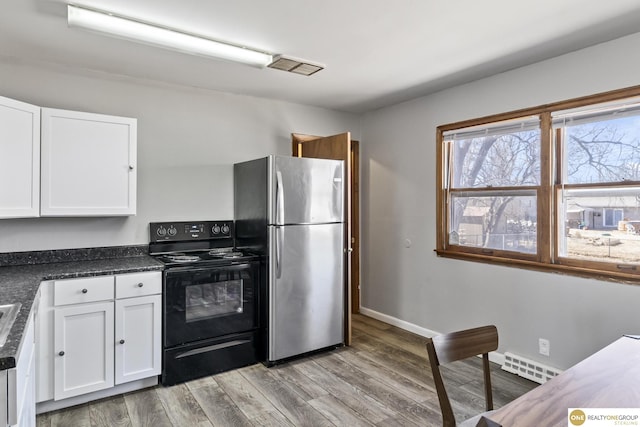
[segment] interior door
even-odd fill
[[[351,140],[350,131],[342,134],[326,137],[297,134],[292,134],[292,155],[298,157],[305,157],[343,160],[345,165],[345,189],[344,193],[345,199],[344,203],[345,213],[345,231],[344,235],[346,252],[344,265],[345,287],[345,344],[349,345],[351,341],[351,312],[358,312],[359,302],[359,271],[353,271],[352,258],[359,259],[359,242],[354,241],[353,227],[354,221],[352,202],[354,185],[353,144]],[[355,245],[357,249],[354,255],[353,251]],[[355,275],[357,280],[352,280]]]

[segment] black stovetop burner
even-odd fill
[[[187,263],[194,262],[200,260],[200,257],[196,255],[189,255],[177,252],[176,253],[172,253],[160,256],[162,257],[160,258],[169,262],[182,263]]]
[[[226,264],[235,261],[245,261],[254,258],[254,255],[235,250],[232,248],[220,248],[211,250],[184,252],[172,252],[153,255],[167,266],[188,265],[217,265]]]

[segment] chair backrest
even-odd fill
[[[436,336],[427,339],[426,346],[442,414],[444,427],[455,427],[456,423],[452,407],[445,389],[439,365],[468,358],[473,356],[482,355],[483,363],[486,409],[488,411],[493,409],[493,404],[488,353],[498,349],[498,335],[496,326],[490,325]]]

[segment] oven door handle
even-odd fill
[[[181,353],[174,358],[178,359],[195,355],[208,352],[219,350],[230,347],[246,344],[252,342],[249,340],[236,340],[232,341],[208,346],[188,351]]]

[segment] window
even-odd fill
[[[613,227],[618,225],[621,220],[622,222],[623,216],[623,209],[603,208],[603,225],[606,227]]]
[[[625,279],[640,279],[640,87],[438,127],[438,255],[577,273]]]
[[[449,198],[451,208],[449,214],[449,233],[456,237],[458,245],[478,248],[513,251],[532,254],[537,252],[536,222],[537,214],[537,189],[540,183],[540,129],[538,117],[528,117],[523,119],[511,120],[477,128],[458,129],[444,134],[447,156],[447,168],[450,172]]]

